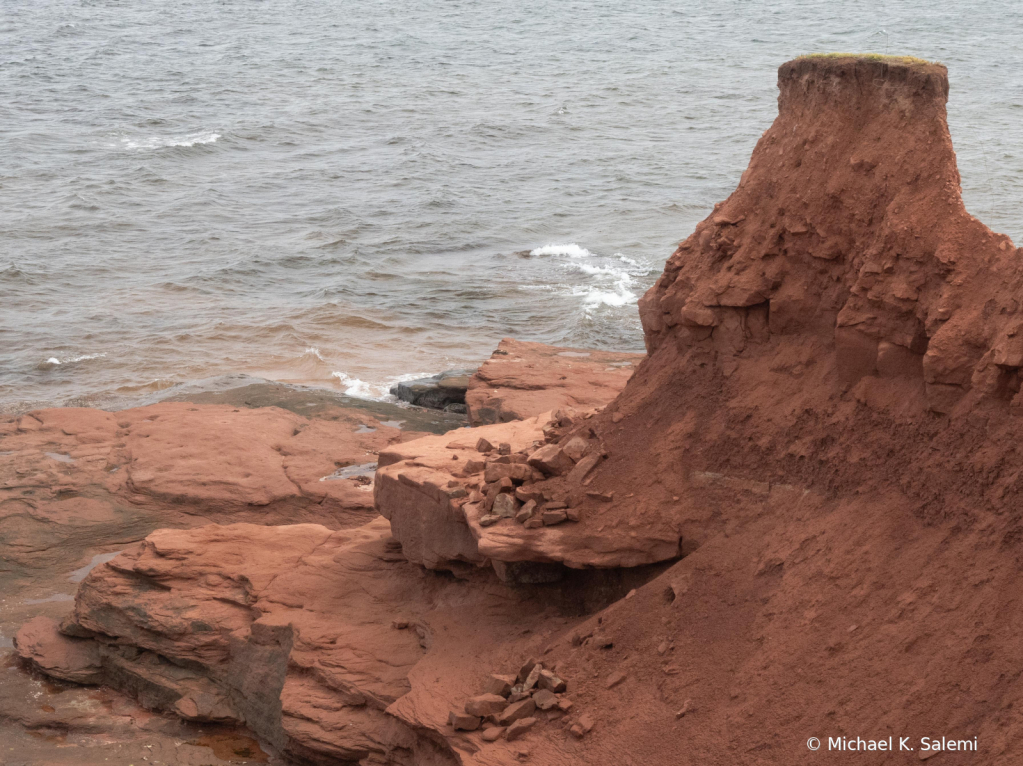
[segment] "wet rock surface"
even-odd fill
[[[445,372],[429,377],[398,383],[390,389],[390,393],[400,400],[416,406],[460,414],[466,414],[466,391],[475,370],[456,370]]]

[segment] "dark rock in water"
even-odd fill
[[[454,402],[447,405],[442,409],[446,412],[461,414],[467,414],[468,408],[465,403]]]
[[[401,400],[420,407],[463,413],[467,412],[465,397],[469,381],[475,370],[456,370],[441,373],[430,377],[399,383],[390,389],[390,393]]]

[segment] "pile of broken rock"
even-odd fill
[[[490,675],[484,693],[468,699],[464,706],[464,712],[452,711],[449,716],[449,723],[454,730],[477,731],[484,721],[488,722],[481,735],[484,741],[492,742],[502,738],[512,741],[520,737],[537,723],[536,711],[547,712],[550,717],[559,717],[572,709],[574,702],[561,696],[567,689],[567,683],[552,670],[547,669],[535,659],[531,659],[522,666],[517,675]],[[582,724],[576,722],[570,731],[580,738],[586,731]]]
[[[605,454],[597,442],[577,436],[568,437],[564,445],[558,443],[554,429],[545,429],[545,435],[552,443],[535,442],[528,448],[512,453],[510,444],[502,442],[496,450],[486,438],[480,438],[475,448],[485,456],[483,461],[467,461],[465,472],[471,474],[483,473],[483,480],[469,496],[466,504],[477,508],[466,508],[467,512],[481,511],[479,525],[486,527],[511,518],[529,529],[580,520],[578,510],[571,508],[565,500],[555,499],[551,492],[533,486],[549,477],[566,475],[582,480],[599,462]],[[571,414],[558,411],[551,423],[570,425],[573,420]]]

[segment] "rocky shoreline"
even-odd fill
[[[427,409],[401,423],[371,404],[353,408],[314,398],[274,407],[274,386],[112,413],[84,409],[44,410],[0,421],[0,590],[0,631],[18,631],[0,682],[0,732],[10,764],[213,764],[249,762],[407,766],[820,764],[807,738],[920,736],[982,741],[984,763],[1015,766],[1022,741],[1019,676],[1023,455],[1016,447],[1023,394],[1023,252],[965,212],[945,112],[946,68],[910,58],[805,56],[779,68],[779,117],[761,139],[735,192],[682,242],[640,304],[648,355],[612,354],[506,340],[464,384],[464,414]],[[884,763],[976,764],[972,752],[906,751]],[[844,753],[851,763],[875,763],[874,754]]]
[[[559,593],[500,591],[500,579],[468,565],[454,583],[424,583],[375,507],[377,465],[423,465],[418,444],[468,433],[465,415],[340,397],[323,390],[244,380],[237,384],[120,412],[70,408],[37,411],[0,421],[0,589],[22,602],[0,608],[0,650],[11,650],[16,631],[18,652],[53,679],[98,689],[84,695],[79,688],[43,685],[10,658],[0,690],[0,730],[10,734],[9,762],[33,763],[52,756],[53,741],[76,744],[71,763],[103,762],[113,747],[154,763],[236,763],[246,755],[220,758],[199,744],[168,757],[169,740],[203,740],[203,727],[217,731],[210,743],[234,742],[238,751],[263,760],[275,753],[310,762],[339,762],[408,750],[414,763],[428,763],[434,743],[415,734],[421,723],[393,720],[385,708],[410,691],[409,675],[432,643],[437,599],[465,599],[520,626],[571,625],[571,618],[546,615],[552,603],[566,616],[602,607],[649,575],[602,577],[588,602],[569,592],[580,580],[559,584]],[[238,629],[223,624],[225,603],[269,614],[279,598],[259,584],[279,580],[292,593],[316,583],[315,592],[329,598],[319,607],[303,602],[302,613],[319,613],[321,622],[287,629],[308,639],[301,680],[284,670],[298,655],[275,659],[282,680],[270,683],[268,700],[248,686],[232,688],[226,677],[249,675],[195,662],[205,652],[187,640],[174,650],[171,645],[198,630],[222,637]],[[617,356],[505,340],[493,359],[516,364],[523,377],[501,373],[499,386],[474,376],[472,397],[506,420],[518,416],[500,409],[510,391],[517,408],[538,411],[550,401],[573,402],[598,395],[610,400],[628,379]],[[343,609],[364,624],[377,611],[377,637],[367,645],[379,654],[375,671],[363,655],[350,706],[364,720],[358,736],[331,740],[339,720],[308,704],[309,695],[330,696],[339,682],[308,679],[309,666],[345,662],[334,654],[337,633],[356,629],[336,620],[337,600],[351,590],[361,595]],[[139,573],[126,563],[159,538],[206,556],[192,575],[176,574],[177,585],[158,585],[147,605],[137,587]],[[74,604],[69,577],[90,589],[111,576],[97,600],[98,612],[86,619],[82,591]],[[244,596],[206,593],[210,579],[250,583]],[[614,376],[618,390],[603,382],[597,395],[577,377],[584,372]],[[90,622],[110,619],[114,591],[133,594],[115,624]],[[129,647],[123,615],[143,615],[137,642]],[[167,624],[164,644],[150,644],[167,609],[184,612]],[[361,591],[364,577],[383,586],[371,608]],[[334,636],[318,648],[308,632]],[[30,703],[43,688],[48,704]],[[407,475],[394,473],[395,486],[405,486]],[[160,577],[149,571],[142,580],[155,583]],[[496,429],[519,428],[517,420]]]

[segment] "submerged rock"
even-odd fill
[[[390,389],[390,393],[400,400],[417,406],[463,414],[467,412],[466,401],[466,393],[471,377],[476,370],[457,370],[445,372],[429,377],[398,383]]]

